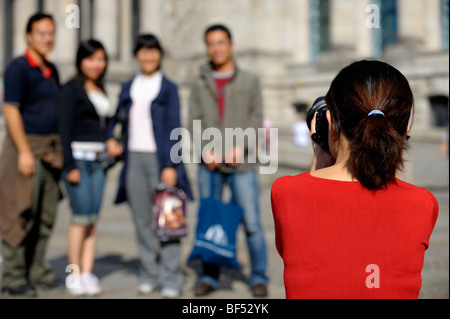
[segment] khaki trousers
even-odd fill
[[[57,205],[61,197],[61,191],[59,187],[60,170],[52,168],[40,160],[36,158],[36,169],[33,177],[33,190],[32,207],[21,215],[24,223],[27,234],[22,243],[16,248],[9,246],[6,242],[2,241],[3,270],[2,287],[6,288],[27,283],[36,285],[48,282],[55,279],[55,277],[52,269],[45,259],[46,251],[56,216]]]

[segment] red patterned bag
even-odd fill
[[[187,235],[186,211],[187,197],[183,190],[175,187],[160,187],[155,191],[154,198],[153,212],[154,220],[154,225],[156,236],[162,241],[166,241],[183,237]]]

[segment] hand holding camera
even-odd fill
[[[320,97],[315,100],[312,106],[308,111],[306,120],[308,127],[312,133],[310,138],[316,143],[313,143],[314,156],[311,167],[311,172],[316,170],[334,165],[336,160],[330,152],[328,140],[328,128],[329,124],[326,115],[328,109],[324,97]]]
[[[312,140],[318,144],[327,151],[329,151],[328,140],[328,122],[326,116],[326,112],[328,109],[325,100],[323,96],[317,98],[310,109],[308,110],[306,119],[309,130],[312,132],[311,128],[311,124],[313,121],[315,113],[317,113],[315,124],[315,132],[311,136]]]

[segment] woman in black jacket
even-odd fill
[[[95,257],[96,235],[95,227],[101,205],[106,174],[105,170],[100,159],[105,150],[107,119],[111,111],[111,105],[105,93],[103,81],[107,66],[107,57],[106,52],[102,44],[95,40],[89,40],[80,44],[76,59],[77,75],[62,87],[59,103],[59,117],[60,131],[63,148],[64,160],[63,180],[69,197],[72,210],[72,217],[67,239],[68,255],[68,263],[79,267],[77,272],[71,275],[72,280],[67,286],[69,292],[73,295],[95,295],[101,292],[98,278],[92,272]]]

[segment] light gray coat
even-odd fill
[[[213,70],[211,65],[207,64],[200,68],[200,75],[192,82],[189,103],[189,124],[191,136],[195,137],[193,122],[195,120],[201,120],[201,132],[208,128],[216,128],[220,130],[222,140],[222,154],[225,154],[226,141],[226,128],[228,133],[227,136],[236,135],[241,128],[244,132],[244,149],[245,154],[243,163],[238,166],[237,172],[245,172],[256,168],[257,162],[256,150],[258,139],[258,128],[263,128],[263,115],[262,94],[259,79],[254,75],[235,66],[235,74],[232,80],[226,85],[225,90],[224,120],[221,124],[219,116],[216,95],[216,88],[215,81],[212,75]],[[201,148],[198,145],[194,150],[198,155],[201,150],[212,141],[212,136],[210,140],[202,139]],[[231,170],[227,165],[221,165],[220,170],[224,172],[230,172]],[[247,136],[254,136],[256,141],[252,141]],[[232,139],[227,138],[229,142]],[[206,136],[207,139],[211,137]]]

